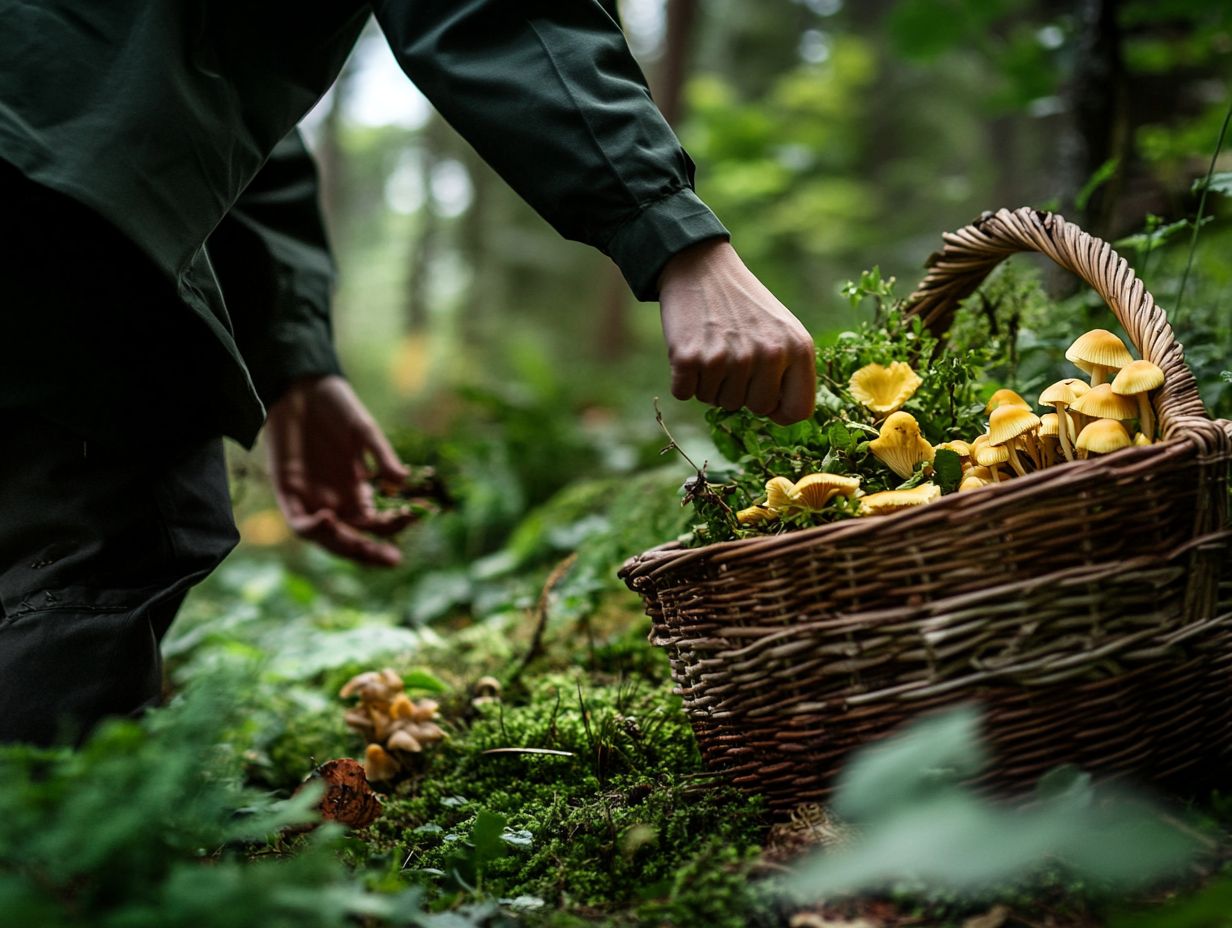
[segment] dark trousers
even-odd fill
[[[128,241],[86,207],[30,183],[0,161],[0,203],[7,209],[0,258],[0,742],[75,743],[105,716],[134,714],[160,699],[161,673],[158,645],[187,589],[216,566],[236,542],[218,424],[201,384],[209,382],[210,355],[198,347],[203,330],[178,301],[175,291]]]
[[[83,440],[79,434],[34,415],[0,415],[0,429],[17,452],[0,455],[0,741],[76,743],[105,715],[132,715],[159,701],[162,688],[159,644],[188,588],[214,569],[236,543],[221,442],[218,438],[143,446]]]

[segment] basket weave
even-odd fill
[[[1162,442],[1051,468],[891,516],[855,519],[798,532],[689,549],[669,543],[627,561],[620,574],[643,598],[653,624],[650,640],[668,650],[673,675],[708,765],[782,814],[802,802],[824,800],[850,751],[884,736],[914,716],[960,701],[980,701],[992,756],[987,782],[1021,787],[1059,763],[1075,763],[1101,777],[1127,775],[1153,782],[1206,783],[1232,747],[1232,538],[1228,520],[1228,477],[1232,451],[1232,423],[1208,418],[1170,324],[1124,260],[1107,245],[1056,215],[1024,209],[998,211],[946,237],[909,305],[933,331],[945,332],[958,301],[972,292],[995,265],[1016,251],[1038,251],[1080,276],[1106,301],[1141,355],[1164,369],[1167,380],[1154,399]]]

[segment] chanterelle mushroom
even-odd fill
[[[889,490],[871,494],[860,499],[859,515],[864,516],[882,515],[930,503],[941,497],[941,488],[932,483],[923,483],[916,487],[905,490]]]
[[[1111,389],[1113,393],[1121,396],[1132,397],[1136,400],[1140,431],[1149,439],[1153,438],[1155,425],[1152,407],[1148,396],[1149,392],[1162,386],[1164,382],[1164,373],[1158,366],[1148,360],[1135,360],[1120,370],[1111,383]]]
[[[909,413],[895,412],[888,417],[882,425],[878,437],[869,443],[869,450],[903,479],[910,477],[920,462],[932,462],[935,454],[933,447],[922,435],[917,421]]]
[[[887,366],[874,363],[865,366],[854,372],[849,381],[849,387],[852,394],[862,405],[879,414],[888,414],[897,410],[908,401],[922,383],[922,379],[904,362],[896,361]]]
[[[766,507],[777,513],[792,510],[793,502],[791,498],[791,492],[794,487],[794,482],[787,477],[775,476],[768,480],[765,487],[767,499]]]
[[[1113,333],[1104,329],[1094,329],[1079,336],[1065,352],[1065,357],[1089,375],[1091,386],[1095,387],[1105,382],[1112,371],[1120,369],[1131,363],[1133,359],[1121,339]]]
[[[859,492],[860,478],[828,473],[813,473],[805,476],[795,483],[789,495],[794,506],[812,512],[819,511],[838,495],[852,497]]]

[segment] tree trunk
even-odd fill
[[[1076,7],[1081,32],[1075,53],[1075,69],[1066,91],[1069,125],[1060,137],[1061,201],[1065,208],[1076,208],[1075,198],[1099,168],[1112,157],[1121,158],[1121,164],[1117,174],[1093,193],[1082,209],[1077,210],[1077,221],[1093,235],[1106,236],[1113,231],[1109,227],[1119,188],[1119,178],[1125,173],[1128,142],[1125,73],[1121,51],[1121,33],[1118,21],[1119,0],[1082,0]]]

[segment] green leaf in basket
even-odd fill
[[[833,421],[825,432],[830,445],[835,451],[846,454],[854,451],[858,442],[858,437],[853,433],[840,421]]]
[[[957,453],[949,449],[940,449],[935,452],[933,464],[934,480],[941,488],[943,494],[951,493],[956,490],[962,478],[961,458]]]

